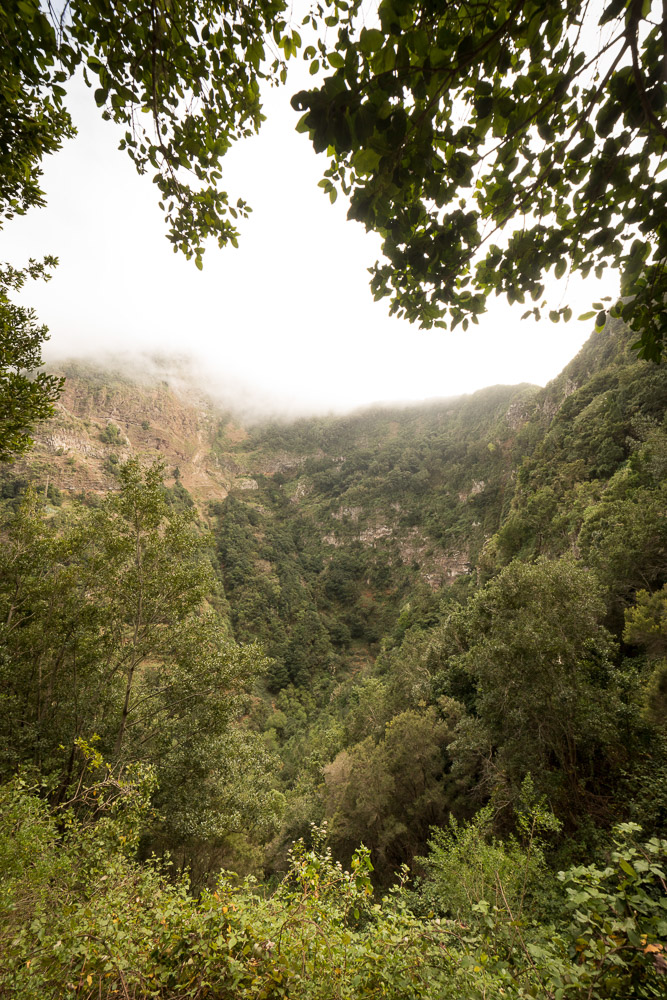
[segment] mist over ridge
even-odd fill
[[[209,361],[185,351],[157,351],[144,349],[83,352],[57,349],[49,345],[45,351],[46,369],[63,374],[74,373],[83,377],[94,373],[99,376],[106,372],[115,377],[140,386],[148,386],[163,383],[183,399],[209,405],[248,426],[270,422],[287,423],[312,417],[330,418],[358,416],[376,411],[403,411],[442,406],[495,388],[538,389],[538,385],[527,382],[489,384],[472,390],[407,399],[387,397],[361,403],[332,403],[325,394],[318,403],[314,399],[296,398],[277,385],[272,389],[225,370],[221,362]]]

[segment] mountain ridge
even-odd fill
[[[35,429],[33,451],[13,466],[19,471],[44,476],[47,472],[60,490],[104,492],[115,487],[114,470],[109,468],[109,457],[115,455],[120,462],[135,454],[146,460],[164,459],[168,474],[178,466],[181,480],[202,509],[208,500],[224,498],[237,480],[244,481],[253,471],[269,475],[295,464],[294,452],[274,453],[271,461],[255,452],[247,454],[243,446],[254,428],[330,427],[349,421],[412,419],[432,413],[454,414],[460,407],[473,406],[487,394],[536,391],[540,388],[524,382],[515,386],[489,386],[472,393],[402,404],[383,402],[358,407],[348,413],[294,418],[279,416],[256,417],[249,421],[234,412],[233,404],[217,399],[200,377],[191,375],[182,359],[163,358],[150,369],[130,371],[127,361],[117,366],[112,359],[96,362],[74,358],[48,365],[45,371],[65,378],[65,386],[53,418]],[[120,435],[100,440],[109,424],[119,428]]]

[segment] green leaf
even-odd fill
[[[362,53],[367,56],[377,51],[382,47],[385,37],[383,32],[378,29],[371,29],[363,28],[360,35],[359,42],[359,47]]]
[[[366,148],[355,154],[352,159],[352,163],[354,167],[358,172],[365,173],[374,171],[378,166],[381,158],[379,153],[374,150]]]
[[[633,879],[637,879],[637,874],[633,867],[624,859],[619,860],[619,866],[623,872]]]

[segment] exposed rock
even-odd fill
[[[378,541],[390,537],[393,533],[393,529],[387,525],[382,524],[362,530],[358,535],[357,538],[362,544],[374,547]]]
[[[507,411],[505,419],[508,425],[512,430],[516,431],[528,420],[533,408],[532,401],[523,399],[516,399],[510,405]]]
[[[91,439],[76,433],[62,429],[55,429],[50,433],[43,433],[42,438],[45,450],[60,454],[77,453],[84,456],[103,457],[105,453],[105,449],[101,444],[97,445]]]
[[[423,535],[417,527],[410,528],[407,532],[401,533],[398,528],[380,523],[356,532],[352,537],[366,547],[377,548],[388,542],[393,544],[402,562],[406,564],[414,564],[425,582],[434,589],[451,582],[458,576],[469,572],[469,554],[464,551],[447,552],[434,549],[432,540]],[[324,543],[337,547],[342,547],[346,543],[332,532],[322,537]]]
[[[484,491],[487,483],[483,480],[473,480],[469,491],[462,491],[458,493],[458,497],[461,502],[464,502],[471,497],[479,494]]]
[[[165,464],[167,483],[174,468],[178,468],[180,481],[204,511],[208,500],[225,498],[237,474],[246,474],[227,454],[222,462],[213,448],[223,426],[228,440],[243,441],[248,433],[223,417],[195,386],[188,387],[183,380],[138,377],[78,363],[66,365],[55,372],[66,376],[65,386],[52,419],[36,428],[34,449],[20,460],[15,466],[43,476],[47,468],[51,483],[62,490],[77,492],[84,490],[99,492],[117,488],[118,483],[108,462],[113,455],[120,463],[135,454],[146,463],[161,458]],[[103,443],[99,434],[110,424],[117,426],[121,434],[117,443]]]
[[[331,516],[337,520],[343,520],[348,519],[356,523],[359,519],[360,514],[362,513],[362,507],[358,506],[351,507],[341,506],[338,511],[332,512]]]
[[[299,479],[296,485],[296,487],[290,499],[292,502],[297,503],[309,495],[312,491],[312,485],[304,479]]]

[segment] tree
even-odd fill
[[[258,130],[261,121],[260,82],[285,79],[285,62],[301,44],[298,33],[290,31],[283,15],[288,5],[282,0],[255,0],[241,5],[227,0],[203,0],[109,3],[99,0],[70,0],[57,15],[51,3],[45,12],[38,0],[22,0],[4,5],[0,21],[0,91],[4,102],[0,115],[1,155],[0,215],[9,218],[45,201],[39,182],[41,158],[59,148],[63,139],[72,134],[72,125],[64,104],[64,84],[80,66],[87,84],[97,84],[94,97],[105,118],[126,128],[121,147],[126,149],[141,174],[153,169],[172,244],[201,266],[204,239],[212,235],[221,246],[237,239],[235,220],[250,210],[242,199],[231,205],[227,193],[219,189],[220,161],[233,142]]]
[[[652,594],[644,590],[637,594],[636,604],[627,610],[625,618],[626,622],[623,638],[627,642],[644,648],[649,662],[654,669],[647,685],[646,698],[647,717],[656,727],[667,729],[667,584],[661,590]]]
[[[569,270],[600,275],[608,265],[621,269],[621,297],[615,309],[639,335],[639,355],[658,361],[664,351],[667,322],[667,223],[664,209],[667,183],[655,175],[664,162],[667,140],[665,27],[658,4],[645,0],[607,0],[598,6],[583,0],[480,0],[446,3],[381,0],[377,23],[359,29],[366,10],[358,0],[336,7],[325,23],[340,26],[335,43],[304,52],[331,70],[318,88],[295,95],[292,104],[304,113],[297,127],[310,135],[316,152],[327,150],[332,162],[321,183],[333,201],[339,189],[350,197],[349,216],[382,235],[385,260],[373,266],[371,286],[375,298],[391,297],[391,311],[425,327],[476,323],[491,293],[507,295],[509,302],[532,302],[526,314],[541,315],[545,273],[552,269],[558,279]],[[551,320],[570,320],[571,309],[565,306],[550,313]]]
[[[476,322],[492,291],[514,301],[533,300],[527,314],[541,315],[545,271],[602,272],[609,264],[622,269],[621,299],[614,309],[638,331],[640,356],[659,360],[664,349],[667,234],[664,209],[665,181],[656,180],[667,141],[664,82],[667,60],[651,0],[606,0],[599,18],[586,0],[573,0],[564,7],[555,0],[489,0],[441,5],[394,0],[380,2],[377,26],[359,28],[362,0],[328,0],[304,18],[320,35],[304,52],[314,72],[322,65],[333,71],[316,90],[295,95],[294,105],[306,112],[298,128],[309,133],[318,152],[328,148],[334,159],[322,183],[333,199],[339,186],[351,198],[349,216],[382,234],[387,262],[375,265],[371,286],[376,298],[392,296],[391,311],[425,326]],[[40,183],[41,161],[73,133],[62,85],[81,67],[104,116],[125,128],[122,143],[141,174],[153,170],[172,244],[201,267],[206,238],[237,245],[237,221],[250,207],[220,188],[222,156],[238,138],[252,134],[261,124],[260,84],[285,81],[286,61],[301,48],[301,36],[288,26],[286,0],[257,0],[241,5],[224,0],[107,3],[102,0],[76,0],[42,10],[39,0],[12,0],[0,13],[0,221],[45,203]],[[26,408],[25,426],[53,403],[53,393],[36,381]],[[5,301],[5,314],[19,341],[21,317]],[[330,52],[319,21],[340,29]],[[589,54],[588,35],[598,22],[605,37]],[[552,320],[571,318],[569,306],[550,312]]]
[[[153,844],[179,848],[181,859],[199,858],[199,873],[215,843],[218,862],[227,837],[271,826],[280,804],[272,789],[272,760],[258,738],[238,722],[246,710],[250,683],[266,664],[256,645],[237,646],[227,624],[206,601],[214,589],[207,537],[197,527],[192,510],[176,511],[165,500],[160,465],[143,470],[135,460],[119,468],[120,490],[95,509],[75,509],[59,518],[46,518],[41,499],[33,491],[2,525],[4,542],[0,556],[0,779],[20,770],[35,771],[49,788],[52,801],[59,804],[81,775],[76,746],[99,740],[99,749],[112,767],[123,770],[140,763],[153,770],[158,782],[153,804],[164,816],[153,814],[149,833]]]
[[[465,717],[448,749],[459,770],[483,755],[488,781],[515,802],[526,775],[532,774],[539,794],[546,794],[562,818],[575,824],[585,812],[604,816],[610,800],[608,788],[624,754],[619,735],[628,692],[611,659],[614,640],[602,624],[604,609],[601,588],[592,574],[569,556],[551,561],[541,556],[533,565],[513,561],[473,597],[465,607],[451,611],[435,639],[444,659],[444,687],[457,697],[463,671],[475,685],[473,708],[476,728]]]
[[[58,62],[58,41],[54,27],[40,8],[39,0],[26,0],[20,3],[11,1],[3,5],[0,15],[0,179],[0,218],[10,219],[17,214],[24,214],[29,207],[44,205],[45,199],[39,184],[42,157],[60,149],[63,140],[73,134],[71,119],[61,102],[65,92],[62,87],[73,68],[67,49],[62,51],[63,63]]]
[[[373,852],[374,864],[381,879],[391,878],[397,866],[411,860],[416,851],[425,844],[430,827],[446,819],[452,785],[445,773],[446,763],[444,748],[452,736],[448,723],[439,718],[432,707],[422,711],[406,710],[387,723],[378,742],[371,736],[341,752],[324,768],[325,786],[325,811],[331,822],[332,840],[341,854],[351,853],[361,839]]]
[[[41,345],[46,337],[46,328],[37,325],[34,311],[14,304],[9,297],[10,290],[19,290],[24,284],[27,277],[48,279],[47,267],[56,264],[55,258],[47,258],[42,264],[31,261],[27,268],[19,270],[7,265],[0,267],[0,463],[26,450],[31,444],[30,431],[33,423],[51,415],[62,385],[62,380],[43,372],[31,377],[26,373],[41,365]]]

